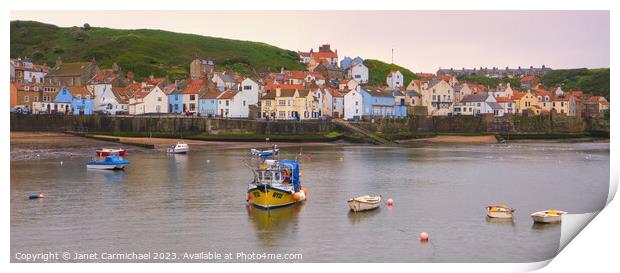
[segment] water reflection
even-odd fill
[[[554,229],[560,227],[561,223],[562,222],[550,223],[543,223],[533,222],[532,227],[533,230],[549,230]]]
[[[296,223],[300,212],[304,204],[300,203],[285,207],[272,209],[262,209],[251,205],[247,205],[246,208],[249,217],[254,224],[257,230],[261,231],[278,230],[282,231],[288,229],[292,224]]]
[[[374,217],[380,213],[382,209],[380,207],[378,208],[373,210],[360,212],[356,212],[349,210],[348,215],[349,222],[354,225],[359,224],[368,220]]]
[[[499,224],[515,226],[513,218],[494,218],[486,216],[485,218],[487,223],[494,224]]]
[[[388,148],[368,146],[352,146],[319,148],[303,147],[302,182],[311,192],[305,205],[266,210],[244,207],[247,188],[253,174],[242,163],[251,162],[247,150],[194,151],[186,155],[170,155],[163,153],[134,153],[127,156],[131,163],[124,172],[87,171],[83,163],[85,158],[64,159],[62,166],[58,161],[27,161],[11,162],[11,252],[59,251],[77,249],[100,252],[113,248],[125,251],[151,250],[182,251],[201,249],[263,252],[302,251],[306,262],[528,262],[551,258],[555,254],[560,237],[560,225],[532,225],[530,212],[552,207],[576,213],[592,212],[604,206],[608,195],[609,175],[609,143],[560,144],[514,143],[509,146],[462,145],[410,148]],[[354,214],[348,212],[346,199],[364,194],[379,194],[396,200],[395,207]],[[482,207],[496,203],[506,203],[517,209],[514,220],[486,219]],[[423,231],[430,232],[431,242],[421,245],[417,236]],[[293,158],[301,149],[282,150],[283,158]],[[41,201],[30,202],[26,196],[40,193],[47,197]]]

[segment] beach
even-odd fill
[[[70,134],[47,132],[11,132],[10,136],[11,142],[11,161],[21,160],[44,159],[53,159],[67,157],[93,157],[95,149],[103,147],[114,148],[120,147],[131,153],[139,152],[142,153],[161,151],[176,143],[180,139],[168,138],[126,137],[122,137],[99,135],[94,137],[103,138],[118,139],[122,142],[153,144],[155,149],[144,148],[131,145],[84,137]],[[267,148],[276,145],[283,148],[298,147],[305,146],[320,147],[324,147],[343,145],[343,143],[308,142],[303,143],[289,142],[253,142],[219,141],[181,140],[190,145],[190,150],[195,150],[246,149],[261,147]]]

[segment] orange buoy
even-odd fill
[[[388,206],[393,206],[394,202],[393,199],[389,198],[386,202]]]
[[[309,193],[305,187],[303,187],[302,186],[301,191],[303,191],[304,195],[307,196],[309,195]]]
[[[301,198],[301,193],[299,192],[297,192],[292,195],[292,199],[295,201],[299,201]]]
[[[429,237],[428,233],[427,232],[424,232],[420,233],[420,241],[424,242],[428,241]]]
[[[252,195],[249,193],[248,192],[246,199],[246,201],[248,201],[252,200]]]

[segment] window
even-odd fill
[[[226,106],[229,106],[230,101],[228,100],[226,100],[225,103]]]
[[[162,100],[162,97],[158,97],[157,100],[159,102],[163,101]]]
[[[50,102],[50,97],[48,96],[44,96],[43,99],[44,102]]]
[[[29,96],[24,96],[24,102],[27,102],[25,103],[29,102]]]
[[[86,99],[91,99],[91,97],[92,96],[88,95],[87,94]]]
[[[287,116],[286,115],[285,111],[279,111],[278,113],[278,117],[281,119],[283,119]]]
[[[190,95],[190,100],[193,101],[195,100],[195,95],[191,94],[193,95]]]
[[[278,105],[281,106],[285,106],[286,105],[286,101],[284,100],[278,100]]]
[[[243,104],[243,106],[246,106],[246,101],[244,99]]]
[[[357,107],[359,102],[357,100],[356,102],[355,100],[355,104]]]
[[[252,88],[252,86],[248,85],[244,85],[243,88],[243,90],[251,90]]]
[[[271,105],[271,101],[270,100],[266,100],[265,102],[265,106],[270,107]]]
[[[190,111],[195,111],[195,104],[190,104],[189,107],[190,105],[189,109],[190,107]]]
[[[81,99],[81,95],[77,95],[76,97],[79,101]]]
[[[37,96],[36,95],[33,99],[34,102],[38,102],[39,101],[39,97]]]

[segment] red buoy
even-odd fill
[[[393,206],[393,202],[394,203],[393,199],[389,198],[386,202],[388,206]]]
[[[421,242],[425,242],[428,241],[429,237],[428,233],[427,232],[423,232],[421,233],[420,234],[420,240]]]

